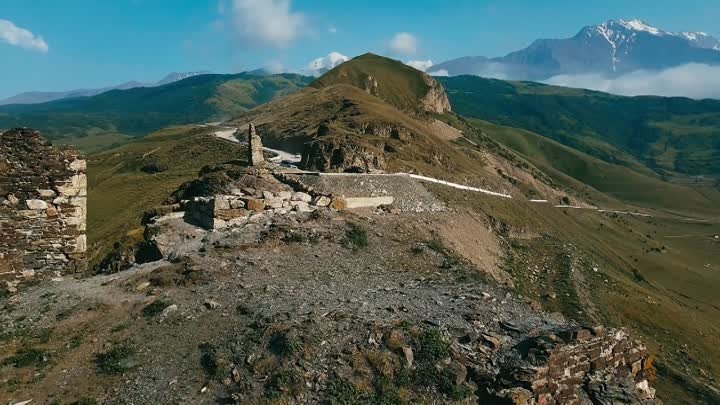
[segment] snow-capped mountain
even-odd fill
[[[545,80],[556,75],[579,74],[601,74],[612,77],[639,70],[656,71],[691,63],[714,65],[720,65],[720,40],[701,32],[689,32],[673,33],[650,25],[640,20],[619,20],[608,21],[598,25],[584,27],[574,37],[565,39],[540,39],[524,49],[499,58],[466,57],[434,65],[428,72],[445,71],[450,75],[473,74],[507,79],[530,80]]]
[[[681,32],[675,35],[685,38],[692,44],[697,47],[711,49],[715,50],[720,51],[720,40],[703,32]]]
[[[181,73],[175,72],[169,74],[159,81],[152,83],[146,83],[135,81],[126,82],[118,85],[100,88],[88,89],[78,89],[66,91],[46,92],[41,92],[35,91],[22,93],[0,100],[0,105],[15,104],[35,104],[53,101],[62,99],[80,97],[89,97],[103,93],[112,90],[125,90],[140,87],[152,87],[164,85],[195,76],[211,73],[207,71],[201,71],[197,72],[185,72]]]
[[[345,62],[350,59],[346,56],[337,52],[331,52],[326,56],[316,59],[310,62],[307,67],[307,73],[311,75],[318,76]]]
[[[153,85],[158,86],[171,83],[182,80],[192,77],[212,73],[209,71],[197,71],[193,72],[173,72],[167,75],[162,79]]]

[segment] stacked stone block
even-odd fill
[[[578,329],[568,330],[552,335],[544,335],[531,338],[522,343],[517,349],[523,354],[523,362],[514,362],[502,370],[499,380],[507,383],[505,387],[496,390],[499,397],[516,400],[509,403],[533,405],[583,405],[613,403],[607,401],[613,398],[623,398],[623,404],[655,404],[654,391],[648,384],[644,372],[647,366],[647,349],[641,342],[634,340],[622,329],[606,331],[601,327],[590,329]]]
[[[86,218],[87,196],[86,162],[77,151],[67,147],[55,147],[34,130],[20,127],[0,134],[0,276],[14,276],[39,272],[77,272],[86,270]]]

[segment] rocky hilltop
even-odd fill
[[[67,273],[33,278],[21,292],[0,296],[2,386],[1,402],[137,404],[174,403],[213,404],[333,404],[648,405],[661,403],[654,389],[671,401],[681,397],[667,381],[669,375],[697,388],[701,383],[669,368],[678,364],[663,346],[661,368],[653,366],[662,346],[675,344],[647,332],[618,313],[617,307],[656,308],[657,292],[619,251],[616,242],[657,253],[667,249],[650,236],[656,219],[641,212],[599,209],[585,201],[593,193],[561,188],[548,176],[447,109],[443,88],[399,62],[367,54],[339,66],[306,89],[254,109],[216,127],[196,126],[200,151],[211,136],[229,151],[227,160],[203,167],[197,175],[164,196],[165,201],[135,218],[141,227],[128,233],[131,244],[118,244],[87,278],[73,279]],[[163,172],[145,171],[147,157],[174,143],[137,150],[120,175],[162,176]],[[705,366],[684,346],[682,360],[695,367]],[[152,156],[170,172],[174,160]],[[694,397],[712,401],[712,393]]]
[[[480,265],[447,246],[460,236],[436,233],[444,224],[468,221],[468,213],[408,176],[352,174],[328,176],[287,169],[255,155],[261,146],[254,126],[249,126],[247,158],[204,169],[199,178],[181,186],[164,205],[146,214],[144,240],[131,252],[110,257],[101,270],[120,272],[79,280],[60,279],[9,298],[0,314],[9,334],[11,354],[4,354],[4,364],[12,365],[10,378],[21,380],[27,366],[43,368],[43,377],[19,386],[7,396],[10,401],[31,398],[41,403],[60,398],[90,398],[109,404],[190,402],[195,403],[308,403],[581,404],[657,404],[647,380],[655,375],[646,347],[623,330],[588,326],[542,310],[538,303],[494,282],[493,265]],[[475,238],[503,225],[478,217]],[[52,340],[42,342],[36,333],[45,328],[56,330]],[[31,315],[42,305],[48,307],[39,315]],[[62,372],[73,363],[74,373]]]

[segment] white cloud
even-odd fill
[[[0,19],[0,41],[3,41],[11,45],[47,53],[49,49],[48,45],[41,36],[37,36],[30,31],[16,26],[15,24],[8,20]]]
[[[402,32],[396,34],[389,43],[389,48],[394,52],[403,55],[412,55],[417,52],[418,40],[411,34],[406,32]]]
[[[707,98],[720,98],[720,66],[712,66],[700,64],[689,64],[660,71],[637,71],[615,78],[609,78],[603,75],[597,74],[569,75],[560,75],[548,79],[545,83],[562,86],[591,89],[610,93],[629,96],[646,95],[671,96],[680,96],[698,99]]]
[[[445,77],[449,76],[449,74],[448,70],[444,69],[439,69],[439,70],[431,72],[430,75],[435,76],[440,76]]]
[[[233,0],[231,14],[232,24],[242,44],[248,47],[272,47],[281,48],[286,47],[294,40],[303,33],[306,25],[305,17],[302,13],[292,12],[290,8],[291,0]]]
[[[337,52],[330,52],[327,56],[315,59],[308,64],[306,69],[303,73],[309,74],[314,76],[318,76],[327,71],[349,60],[347,56]]]
[[[332,26],[328,28],[328,32],[331,34],[336,34],[338,31],[336,27]]]
[[[263,66],[263,70],[268,73],[271,74],[278,74],[287,72],[287,69],[285,67],[281,62],[277,61],[271,61],[269,62]]]
[[[433,64],[432,60],[410,60],[406,62],[406,64],[414,68],[422,71],[426,71],[428,69],[433,66]]]

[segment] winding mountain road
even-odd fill
[[[285,162],[293,164],[300,163],[301,159],[301,156],[297,154],[293,154],[285,151],[265,147],[262,149],[275,154],[276,156],[269,159],[272,161]],[[237,130],[236,128],[229,128],[214,132],[215,136],[222,139],[235,143],[245,143],[234,137]]]
[[[513,199],[514,197],[508,194],[496,192],[484,189],[450,182],[434,178],[407,173],[331,173],[305,172],[309,174],[316,174],[322,176],[407,176],[415,179],[421,181],[444,185],[450,187],[462,190],[477,192],[501,198]],[[290,153],[280,150],[264,147],[263,150],[276,154],[276,157],[270,158],[271,161],[295,164],[301,161],[300,155]],[[603,209],[596,207],[592,207],[574,206],[561,204],[562,205],[554,205],[555,208],[566,209],[585,209],[600,212],[607,212],[622,215],[626,215],[644,217],[654,217],[649,214]],[[235,143],[243,143],[234,136],[238,128],[226,128],[213,133],[217,137]],[[534,199],[529,201],[535,203],[550,203],[546,200]]]

